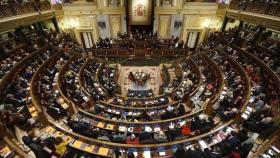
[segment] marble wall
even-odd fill
[[[216,15],[218,8],[218,4],[214,3],[200,2],[191,2],[185,3],[181,0],[176,0],[176,5],[172,5],[172,7],[161,7],[160,5],[155,8],[154,23],[154,32],[158,31],[160,38],[167,38],[172,36],[177,37],[181,40],[187,41],[189,32],[199,32],[198,44],[202,42],[207,34],[207,30],[211,29],[213,32],[217,26],[221,24],[221,20]]]
[[[115,37],[118,31],[127,32],[125,13],[124,0],[115,0],[117,1],[106,0],[106,4],[104,0],[96,0],[97,4],[96,5],[85,1],[76,1],[70,4],[64,5],[62,6],[63,12],[63,18],[59,19],[60,26],[66,30],[70,29],[70,28],[74,30],[74,33],[78,43],[82,44],[80,32],[90,32],[93,38],[93,41],[96,42],[100,36],[102,38],[111,37]],[[119,5],[113,7],[110,5],[114,5],[117,4]]]

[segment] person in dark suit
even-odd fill
[[[189,148],[187,151],[187,153],[186,158],[203,158],[203,151],[199,148],[198,144],[194,144],[193,149]]]
[[[141,133],[139,135],[139,141],[141,142],[142,141],[149,140],[153,138],[152,135],[152,133],[145,131],[145,128],[143,128]]]
[[[222,143],[227,150],[230,151],[231,151],[241,144],[241,143],[237,136],[236,132],[232,131],[226,139],[226,141],[225,139]]]
[[[185,158],[186,156],[186,152],[182,144],[180,144],[174,154],[174,158]]]
[[[204,151],[204,158],[221,158],[223,156],[222,151],[220,147],[221,146],[215,145],[213,150],[206,148]]]
[[[181,133],[181,129],[179,127],[175,126],[175,128],[169,130],[168,133],[170,140],[172,141],[176,138],[182,136]]]

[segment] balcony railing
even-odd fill
[[[34,12],[38,12],[51,9],[51,6],[49,2],[38,2],[40,3],[34,2],[27,2],[23,3],[15,3],[1,4],[0,7],[0,18],[4,18],[14,16],[30,13]]]
[[[232,2],[230,4],[229,8],[232,9],[243,11],[256,13],[269,15],[273,16],[277,16],[280,17],[280,2],[278,1],[273,0],[271,1],[266,1],[256,0],[252,1],[240,0],[232,0]]]

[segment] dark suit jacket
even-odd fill
[[[218,153],[213,151],[206,148],[204,151],[204,157],[207,158],[221,158],[222,157],[222,153]]]
[[[203,151],[201,149],[197,149],[193,150],[189,149],[187,152],[187,154],[186,158],[203,158]]]
[[[148,132],[144,132],[140,133],[139,137],[139,141],[150,139],[152,138],[152,134]]]

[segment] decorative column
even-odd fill
[[[172,0],[171,2],[171,6],[174,7],[176,6],[176,0]]]
[[[22,31],[22,27],[18,27],[20,28],[16,28],[15,31],[15,35],[20,38],[18,39],[22,42],[30,44],[32,43],[28,43],[28,41],[26,37]]]
[[[225,16],[225,17],[222,24],[221,31],[224,32],[229,19],[229,18]]]
[[[46,36],[46,35],[41,22],[37,22],[36,24],[37,24],[39,30],[44,37]]]
[[[104,0],[103,3],[104,1],[104,7],[108,7],[108,0]]]
[[[52,21],[56,31],[57,32],[59,33],[60,31],[57,20],[54,16],[54,18],[52,18]]]
[[[160,6],[160,0],[156,0],[156,5],[157,7]]]

